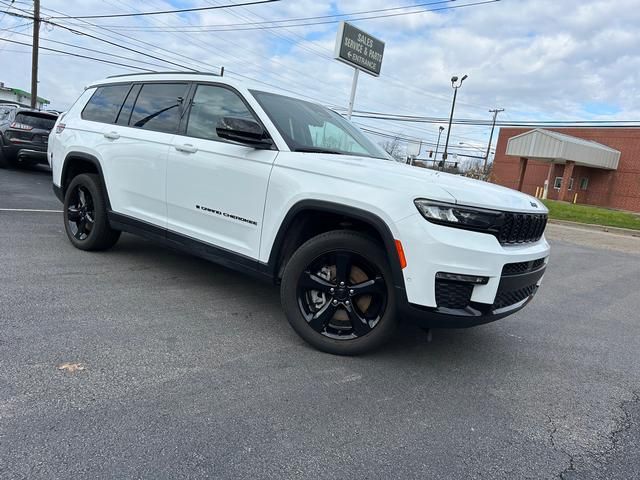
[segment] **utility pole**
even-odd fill
[[[34,8],[33,15],[34,19],[33,30],[32,53],[31,91],[31,108],[37,108],[38,72],[38,61],[39,41],[40,19],[40,0],[34,0]]]
[[[459,83],[457,83],[459,79],[456,75],[451,78],[451,85],[454,90],[454,94],[452,104],[447,133],[444,150],[442,157],[443,169],[447,159],[448,155],[448,148],[449,140],[456,100],[458,90],[462,85],[463,81],[469,76],[465,74],[460,80]]]
[[[483,175],[486,175],[487,169],[488,158],[490,153],[492,139],[496,123],[498,113],[505,111],[502,107],[501,109],[497,109],[489,110],[490,113],[493,113],[493,118],[492,127],[489,140],[487,149],[484,160],[483,169]]]
[[[439,128],[438,138],[434,155],[434,166],[437,165],[437,155],[439,147],[440,139],[441,135],[444,130],[444,128],[445,127],[441,126]]]

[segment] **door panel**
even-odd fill
[[[174,147],[170,150],[167,172],[167,204],[169,229],[252,258],[257,258],[262,225],[263,211],[269,175],[277,152],[177,135],[174,139]],[[183,145],[190,145],[198,150],[193,153],[176,150]]]
[[[109,187],[109,196],[112,208],[115,212],[124,214],[164,228],[167,224],[166,187],[167,162],[174,135],[178,128],[189,86],[189,83],[148,83],[143,85],[136,85],[131,89],[114,125],[103,125],[102,140],[104,147],[104,171]]]
[[[268,181],[272,166],[278,152],[274,150],[261,150],[247,146],[226,142],[218,138],[215,129],[220,119],[226,116],[248,119],[255,119],[238,94],[227,88],[211,85],[199,85],[196,89],[185,129],[185,135],[175,135],[169,154],[167,173],[167,197],[168,229],[222,248],[253,258],[258,258],[259,243]]]
[[[103,169],[109,189],[109,197],[112,210],[162,227],[166,227],[166,178],[167,156],[174,135],[106,124],[103,132],[108,135],[117,134],[117,139],[102,138],[106,146],[103,161]]]

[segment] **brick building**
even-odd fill
[[[602,128],[569,128],[545,129],[501,128],[496,149],[492,178],[493,182],[534,195],[538,187],[545,188],[548,199],[573,201],[577,193],[577,203],[581,203],[640,212],[640,128]]]

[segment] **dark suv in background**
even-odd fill
[[[38,163],[47,164],[47,148],[49,134],[54,125],[57,118],[56,114],[20,107],[0,105],[0,168],[6,168],[12,166],[37,164]]]

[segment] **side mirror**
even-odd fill
[[[254,121],[235,117],[223,117],[218,123],[216,130],[218,137],[229,140],[253,146],[256,148],[262,148],[266,149],[271,148],[273,142],[261,125]]]

